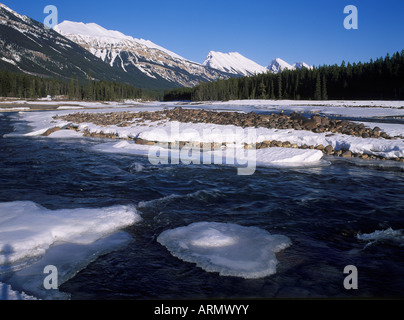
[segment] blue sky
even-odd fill
[[[225,52],[236,51],[262,65],[267,66],[271,60],[278,57],[292,64],[297,61],[304,61],[312,65],[339,64],[344,60],[348,62],[369,61],[404,49],[404,0],[287,0],[267,1],[247,0],[203,0],[170,0],[129,1],[121,0],[108,1],[58,0],[0,0],[3,3],[19,13],[27,15],[43,23],[46,16],[43,12],[45,5],[55,5],[58,9],[60,23],[64,20],[96,23],[108,29],[117,30],[134,37],[150,40],[188,59],[202,63],[210,50]],[[346,5],[355,5],[358,10],[358,30],[345,30],[343,23],[346,16],[343,11]]]

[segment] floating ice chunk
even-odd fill
[[[389,229],[381,230],[377,230],[371,233],[365,234],[359,234],[357,235],[357,239],[365,241],[371,241],[388,240],[396,242],[399,242],[400,244],[404,244],[404,235],[403,230],[394,230],[391,228],[387,228]]]
[[[85,208],[73,209],[49,210],[29,201],[15,201],[17,202],[0,203],[0,277],[4,283],[3,287],[4,291],[10,292],[10,285],[13,290],[26,293],[42,299],[56,298],[63,299],[68,297],[57,290],[45,290],[41,284],[44,278],[43,270],[46,265],[56,265],[58,272],[59,284],[66,281],[100,255],[119,248],[125,245],[131,240],[131,236],[125,232],[119,230],[142,220],[133,206],[116,206],[104,208],[84,209]],[[10,299],[17,295],[3,294],[4,298]]]
[[[90,263],[102,255],[126,246],[133,240],[129,234],[123,231],[122,230],[102,238],[90,244],[86,245],[71,243],[65,243],[55,244],[47,250],[44,256],[25,268],[12,273],[8,278],[7,282],[15,290],[28,293],[36,298],[48,300],[65,299],[70,299],[70,294],[57,290],[48,290],[44,288],[43,283],[45,275],[44,268],[49,265],[54,265],[57,269],[58,283],[58,287],[73,277]]]
[[[159,236],[157,241],[168,249],[172,255],[184,261],[194,263],[201,268],[208,272],[217,272],[223,276],[232,276],[253,279],[265,277],[276,273],[277,260],[275,254],[291,245],[291,241],[288,237],[281,235],[273,235],[265,230],[255,227],[246,227],[235,224],[208,222],[199,222],[188,226],[164,231]]]
[[[130,173],[140,172],[144,170],[146,168],[140,163],[136,162],[132,164],[129,169]]]
[[[101,152],[112,153],[117,153],[137,155],[142,156],[146,156],[148,155],[150,146],[135,144],[136,143],[131,143],[125,140],[123,140],[119,142],[113,142],[103,143],[92,147],[93,150]]]
[[[135,207],[125,206],[117,206],[105,208],[91,209],[86,209],[82,208],[76,209],[49,210],[29,201],[15,201],[17,202],[0,203],[0,266],[6,263],[9,264],[35,257],[42,256],[50,247],[56,243],[72,243],[86,245],[95,241],[124,227],[131,225],[140,220],[140,216],[136,212]]]
[[[0,300],[37,300],[37,298],[26,294],[24,292],[20,292],[13,290],[13,289],[10,285],[3,283],[0,282]]]
[[[71,130],[62,130],[51,133],[49,136],[51,138],[82,138],[83,136],[83,134],[82,133]]]

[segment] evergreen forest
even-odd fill
[[[343,61],[341,65],[321,66],[311,69],[303,68],[295,70],[285,70],[277,74],[272,73],[260,74],[251,77],[233,78],[207,83],[203,83],[193,88],[180,88],[165,91],[164,101],[184,100],[197,101],[221,101],[251,99],[276,99],[305,100],[404,100],[404,50],[391,56],[389,54],[376,60],[365,63],[347,63]]]

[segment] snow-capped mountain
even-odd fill
[[[278,73],[287,69],[289,70],[293,70],[295,69],[294,67],[283,60],[279,58],[272,60],[267,69],[274,73]]]
[[[220,52],[210,51],[206,59],[203,63],[203,65],[219,70],[229,73],[234,74],[245,76],[251,76],[255,74],[264,73],[268,71],[268,69],[264,67],[245,57],[237,52],[224,53]]]
[[[309,66],[307,63],[303,62],[298,62],[294,63],[292,67],[294,68],[292,69],[300,69],[302,68],[313,69],[313,66]]]
[[[303,68],[312,69],[313,69],[313,66],[309,66],[307,63],[303,62],[297,62],[292,65],[279,58],[272,60],[268,67],[269,70],[274,73],[278,73],[283,71],[286,70],[294,70]]]
[[[148,40],[134,38],[117,31],[108,30],[94,23],[84,23],[65,21],[60,24],[53,30],[26,16],[21,15],[0,3],[0,69],[47,77],[57,77],[69,80],[72,78],[87,82],[90,71],[92,79],[101,80],[107,80],[128,83],[141,88],[172,88],[182,86],[193,86],[202,82],[206,82],[238,76],[249,76],[260,73],[271,72],[279,72],[283,70],[305,67],[310,67],[304,63],[297,63],[292,66],[280,59],[274,60],[268,68],[262,66],[236,52],[226,53],[211,51],[203,64],[191,61]]]
[[[308,65],[304,62],[297,62],[292,65],[279,58],[273,60],[268,67],[264,67],[249,59],[236,52],[224,53],[220,52],[210,51],[206,59],[203,63],[203,65],[207,66],[226,72],[237,75],[244,76],[251,76],[257,74],[269,72],[276,73],[286,70],[293,70],[297,69],[304,68],[312,69],[313,67]]]
[[[68,80],[72,78],[87,81],[90,69],[92,78],[98,80],[107,80],[127,83],[144,88],[165,88],[174,87],[170,82],[161,78],[157,79],[152,79],[139,71],[130,74],[123,71],[119,68],[109,66],[80,46],[61,35],[57,32],[26,16],[21,15],[0,3],[0,69],[40,76],[43,77],[56,77]]]
[[[154,79],[162,78],[177,86],[193,86],[198,84],[202,81],[212,81],[222,78],[229,78],[231,75],[221,70],[214,69],[186,59],[150,41],[131,37],[117,31],[108,30],[94,23],[90,23],[86,24],[78,22],[64,21],[55,27],[54,30],[81,46],[111,66],[115,66],[122,69],[125,73],[131,73],[135,71],[140,71],[145,75]]]

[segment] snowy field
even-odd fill
[[[240,100],[218,101],[190,102],[150,102],[139,100],[125,100],[118,102],[114,102],[108,101],[104,102],[70,101],[53,100],[49,98],[34,100],[14,99],[0,100],[0,108],[5,105],[13,105],[13,108],[7,108],[18,110],[23,107],[29,109],[31,105],[56,106],[61,106],[61,109],[68,108],[103,108],[128,107],[136,105],[140,107],[180,105],[187,106],[210,106],[214,108],[229,107],[253,107],[265,109],[285,109],[292,108],[297,111],[327,112],[330,114],[343,114],[344,108],[360,108],[361,111],[371,108],[365,115],[376,116],[375,111],[381,108],[394,109],[404,109],[404,101],[384,101],[362,100],[328,100],[324,101],[318,100]],[[357,114],[358,111],[349,110],[345,115]],[[404,111],[402,110],[397,112],[397,114],[403,115]]]

